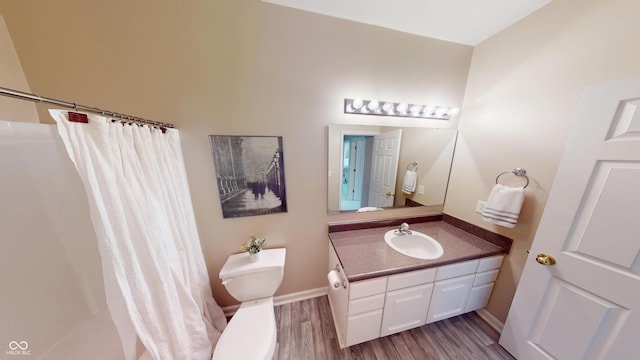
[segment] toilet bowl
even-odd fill
[[[236,300],[241,301],[241,305],[232,318],[220,337],[214,351],[213,360],[244,359],[272,359],[276,347],[277,332],[273,304],[273,296],[281,284],[285,266],[286,249],[281,249],[268,249],[262,251],[261,258],[258,262],[251,262],[248,253],[231,255],[224,264],[219,274],[220,279],[227,290]]]

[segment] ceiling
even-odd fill
[[[262,0],[265,2],[373,25],[427,37],[439,39],[474,46],[506,28],[551,2],[551,0]]]

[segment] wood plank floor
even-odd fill
[[[488,325],[474,312],[434,323],[417,328],[342,349],[339,346],[327,296],[320,297],[275,307],[275,315],[278,328],[278,342],[274,356],[276,360],[327,359],[368,360],[372,359],[389,360],[400,359],[404,360],[469,359],[495,359],[514,360],[512,356],[497,344],[499,334]]]

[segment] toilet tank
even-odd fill
[[[262,250],[260,254],[260,259],[256,262],[251,262],[248,253],[235,254],[230,256],[225,263],[220,271],[219,276],[223,284],[231,296],[241,302],[273,296],[281,284],[284,272],[286,249],[282,248],[278,249],[270,249]]]

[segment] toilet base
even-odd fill
[[[243,302],[230,321],[219,339],[214,351],[213,360],[244,359],[272,359],[275,351],[277,337],[277,333],[273,303],[273,297],[259,299]]]

